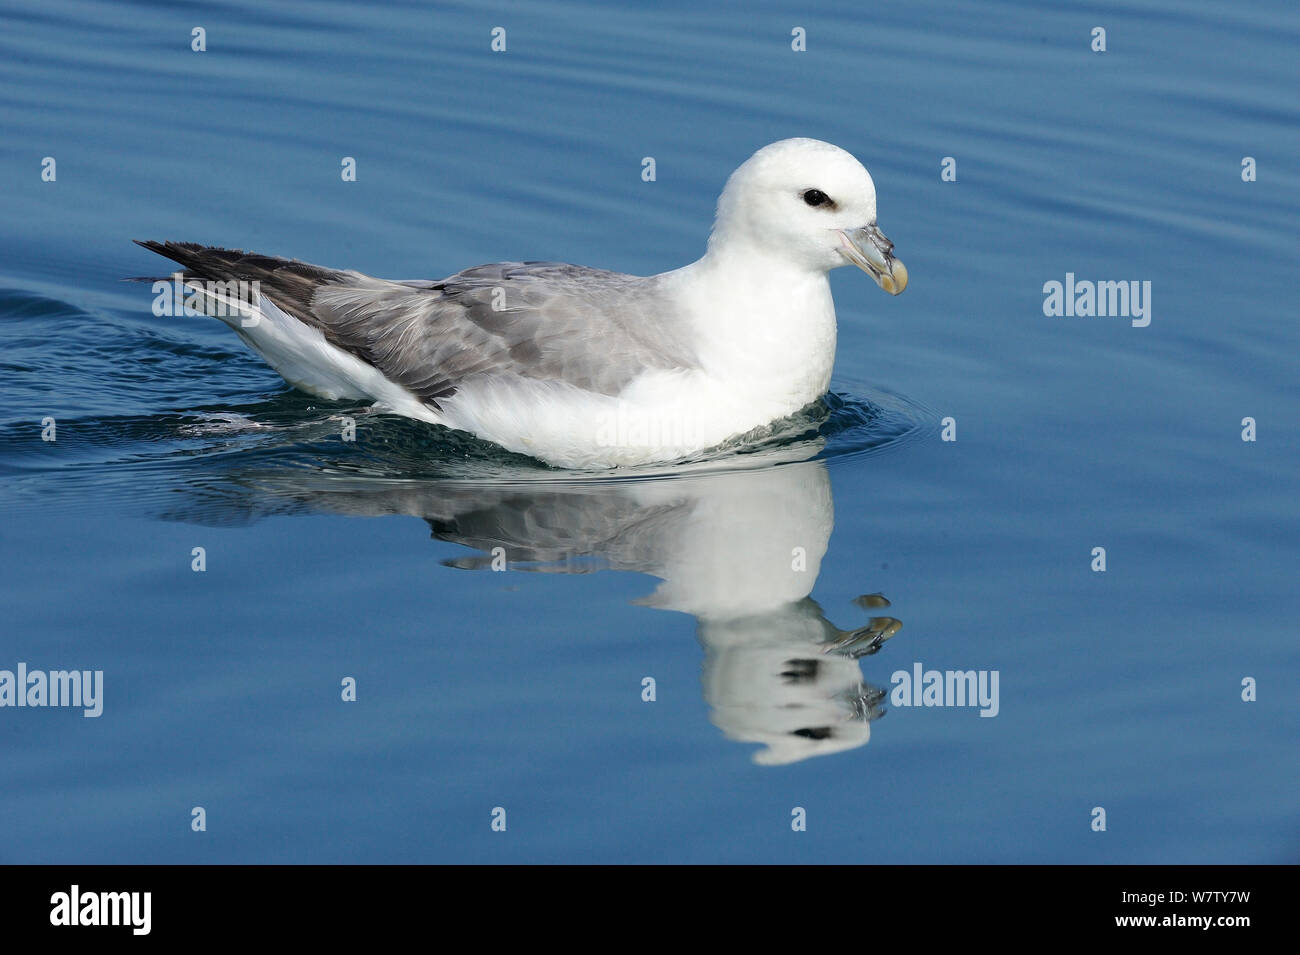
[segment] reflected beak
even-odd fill
[[[892,295],[898,295],[907,287],[908,273],[903,263],[892,256],[893,243],[873,224],[862,228],[841,230],[842,244],[840,252],[851,262],[870,275],[881,288]]]

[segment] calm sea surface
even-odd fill
[[[91,3],[45,0],[0,10],[0,670],[102,670],[102,716],[65,708],[0,708],[0,862],[1294,862],[1300,860],[1297,540],[1300,536],[1297,275],[1300,9],[1291,3],[818,3],[816,13],[779,4],[481,4]],[[297,393],[213,319],[154,317],[150,286],[119,281],[168,269],[131,238],[181,239],[256,250],[396,278],[438,277],[484,261],[550,258],[648,275],[701,255],[717,194],[730,171],[763,143],[799,134],[836,142],[864,160],[877,182],[880,222],[910,270],[911,287],[893,300],[852,268],[833,275],[841,337],[832,395],[770,443],[688,468],[597,478],[555,471],[444,430]],[[1044,284],[1149,281],[1144,318],[1046,316]],[[890,691],[918,669],[997,675],[989,706],[902,706]]]

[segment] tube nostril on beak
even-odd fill
[[[842,232],[844,243],[842,250],[846,258],[871,276],[883,290],[892,295],[898,295],[907,287],[908,275],[905,265],[892,255],[893,243],[874,225]]]

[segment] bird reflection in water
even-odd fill
[[[602,570],[631,571],[659,578],[657,588],[637,604],[693,615],[704,652],[701,684],[713,721],[729,739],[762,745],[752,758],[760,765],[778,765],[861,747],[869,741],[872,723],[882,715],[886,690],[863,681],[859,660],[876,653],[902,626],[893,616],[874,616],[861,628],[840,630],[810,596],[826,553],[834,519],[831,486],[825,463],[802,459],[755,466],[763,456],[753,456],[745,469],[675,472],[652,478],[545,480],[420,479],[394,480],[323,471],[282,470],[241,473],[235,479],[259,511],[321,511],[358,516],[409,515],[426,519],[434,537],[478,551],[443,562],[452,568],[586,574]],[[886,609],[890,602],[878,593],[856,600],[867,611]],[[807,455],[807,448],[784,450]]]
[[[453,568],[584,574],[603,569],[632,571],[660,578],[655,592],[637,602],[645,606],[693,615],[705,654],[701,681],[713,722],[731,739],[763,745],[753,756],[760,765],[784,764],[866,745],[872,722],[883,715],[886,690],[864,682],[858,661],[877,652],[902,626],[894,616],[873,616],[864,627],[844,631],[831,622],[811,594],[834,524],[829,476],[822,462],[804,462],[754,469],[640,481],[593,481],[505,486],[457,484],[434,489],[388,490],[385,511],[423,515],[436,538],[470,547],[480,552],[444,562]],[[857,600],[866,609],[889,607],[888,599],[876,593]]]

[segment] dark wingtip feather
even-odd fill
[[[172,252],[179,252],[191,254],[201,251],[206,247],[199,244],[190,242],[178,242],[170,240],[147,240],[133,239],[133,243],[156,253],[170,258]]]
[[[173,258],[173,261],[181,261],[168,254],[168,247],[183,244],[166,241],[131,239],[133,243],[146,249],[168,258]],[[172,276],[163,277],[155,276],[136,276],[122,278],[121,281],[128,282],[143,282],[170,281]],[[183,245],[191,245],[187,243]]]
[[[196,262],[204,253],[223,254],[240,258],[244,253],[240,250],[229,250],[218,247],[205,246],[198,243],[167,240],[161,241],[132,239],[135,244],[172,260],[189,268],[194,266]]]
[[[262,293],[268,295],[278,306],[310,324],[314,292],[320,285],[339,281],[343,274],[338,271],[290,259],[189,242],[145,240],[133,240],[138,245],[174,261],[183,267],[186,278],[218,281],[245,280],[258,282]]]

